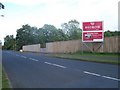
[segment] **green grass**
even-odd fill
[[[9,81],[7,77],[5,72],[4,71],[3,69],[2,71],[2,86],[3,90],[4,90],[4,88],[10,88],[9,83]],[[9,89],[7,89],[7,90],[8,90]]]
[[[1,90],[2,86],[2,65],[0,63],[0,90]]]
[[[102,56],[120,56],[120,53],[107,53],[103,52],[105,53],[100,52],[102,53],[97,52],[99,53],[95,52],[79,52],[79,51],[75,53],[70,53],[68,54],[73,54],[86,55],[92,55],[96,56],[94,55],[99,56],[99,55]]]
[[[50,56],[60,58],[70,59],[75,60],[86,61],[93,62],[102,63],[106,63],[111,64],[120,65],[120,61],[119,63],[118,58],[119,54],[115,54],[109,53],[111,54],[105,53],[92,53],[86,52],[82,53],[80,52],[76,52],[78,53],[66,54],[52,54],[48,56]]]

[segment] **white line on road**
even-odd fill
[[[52,64],[55,66],[63,68],[67,68],[64,66],[56,64]]]
[[[52,64],[48,62],[43,62],[50,65],[52,65]]]
[[[102,76],[99,74],[93,73],[85,71],[84,72],[84,73],[93,75],[98,76]]]
[[[115,81],[120,81],[120,79],[115,78],[107,76],[101,76],[108,79],[117,80]]]
[[[28,57],[22,56],[20,57],[25,58],[26,58]]]
[[[28,58],[31,60],[35,61],[39,61],[39,60],[32,58]]]
[[[59,67],[63,68],[67,68],[67,67],[60,65],[47,62],[43,62],[46,64]]]
[[[120,79],[115,78],[107,76],[103,76],[99,74],[94,73],[86,71],[84,71],[84,73],[92,75],[101,77],[113,80],[120,81]]]
[[[82,71],[86,74],[87,74],[101,77],[113,80],[120,81],[120,79],[112,77],[102,75],[95,73],[86,71]],[[59,67],[62,68],[67,68],[67,67],[60,65],[52,63],[47,62],[43,62],[46,64]],[[31,60],[35,61],[39,61],[39,60],[32,58],[28,58]],[[25,58],[26,58],[28,57],[22,56],[20,57]],[[7,52],[8,53],[12,54],[13,53]],[[15,56],[21,56],[19,55],[15,54],[17,55]]]

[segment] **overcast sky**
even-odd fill
[[[5,6],[5,8],[4,10],[0,10],[0,15],[4,14],[5,15],[4,17],[0,17],[0,39],[3,43],[3,38],[7,35],[11,35],[12,33],[15,37],[16,33],[16,30],[22,27],[22,25],[27,24],[32,25],[30,26],[35,26],[39,28],[43,26],[45,24],[51,24],[57,27],[57,28],[61,28],[61,24],[65,22],[67,22],[73,19],[75,19],[80,22],[80,28],[82,28],[82,22],[93,21],[104,21],[104,31],[109,30],[113,31],[118,30],[118,4],[119,0],[0,0]]]

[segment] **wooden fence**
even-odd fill
[[[75,52],[79,50],[80,50],[80,40],[72,40],[70,41],[64,41],[56,42],[46,43],[46,52],[51,53],[64,53]]]
[[[102,50],[104,52],[120,52],[120,46],[119,42],[120,40],[120,36],[118,37],[113,37],[105,38],[103,50],[101,49],[99,50]]]
[[[23,50],[25,51],[29,50],[28,51],[40,52],[39,51],[43,53],[73,53],[79,51],[86,51],[101,52],[116,53],[120,52],[120,48],[119,48],[120,46],[118,42],[119,42],[120,37],[116,37],[117,36],[113,37],[109,37],[105,38],[103,43],[95,42],[97,43],[93,42],[95,43],[82,43],[82,40],[78,40],[64,41],[54,42],[46,43],[46,48],[43,48],[45,49],[40,48],[40,43],[39,46],[36,46],[34,45],[30,47],[31,46],[23,46]],[[26,48],[28,49],[25,49]]]
[[[0,51],[2,49],[2,45],[0,43]]]
[[[26,45],[22,47],[23,51],[34,52],[40,52],[40,44],[35,44],[33,45]]]
[[[120,46],[118,42],[119,42],[120,37],[109,37],[105,38],[103,43],[98,42],[90,43],[83,43],[82,40],[76,40],[66,41],[56,42],[46,43],[46,52],[55,53],[67,53],[71,52],[72,53],[78,51],[82,51],[80,52],[85,51],[99,52],[103,52],[114,53],[120,52],[120,48],[119,48]]]

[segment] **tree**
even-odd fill
[[[45,37],[45,42],[51,42],[64,40],[64,35],[65,35],[62,31],[61,29],[57,29],[55,26],[46,24],[41,28],[43,29],[43,33]]]
[[[116,36],[120,36],[120,31],[113,31],[107,30],[109,31],[105,31],[104,34],[105,37],[109,37]]]
[[[18,29],[17,32],[16,38],[17,50],[20,50],[24,44],[25,45],[36,44],[40,43],[42,47],[45,47],[45,43],[50,42],[65,40],[65,35],[62,31],[61,29],[57,29],[55,26],[46,24],[41,28],[37,29],[36,27],[31,27],[30,25],[26,24],[27,25],[23,25],[22,28]]]
[[[5,8],[5,7],[0,1],[0,10]],[[1,17],[4,17],[4,15],[1,15]]]
[[[0,9],[4,9],[5,7],[0,1]]]
[[[120,36],[120,31],[111,31],[112,36]]]
[[[13,35],[7,35],[4,39],[4,49],[10,50],[14,50],[15,48],[15,39]]]
[[[70,40],[73,39],[80,39],[82,36],[82,31],[79,27],[79,22],[76,20],[72,20],[67,23],[63,23],[61,26],[64,33],[68,36]]]
[[[36,32],[36,36],[35,36],[37,39],[39,44],[40,43],[42,48],[43,48],[47,47],[45,45],[46,39],[45,35],[43,31],[43,28],[39,28]]]
[[[62,29],[57,29],[54,25],[44,24],[45,25],[41,28],[37,29],[37,27],[31,27],[31,26],[27,24],[22,26],[22,27],[17,30],[16,39],[16,46],[17,50],[23,49],[22,48],[22,46],[25,45],[36,44],[40,43],[42,47],[45,47],[45,44],[49,42],[62,41],[74,39],[80,39],[82,34],[82,32],[80,31],[82,31],[79,27],[79,22],[76,20],[72,20],[67,23],[65,23],[61,25],[62,27]]]
[[[30,25],[26,24],[27,25],[23,25],[22,28],[18,29],[17,32],[16,38],[17,50],[23,49],[22,48],[22,46],[25,45],[33,44],[38,43],[38,39],[36,42],[35,38],[36,40],[35,36],[36,38],[36,32],[37,28],[35,27],[31,27]]]
[[[69,39],[67,38],[68,36],[64,33],[62,29],[58,29],[57,34],[56,38],[57,36],[57,40],[55,41],[65,41]]]

